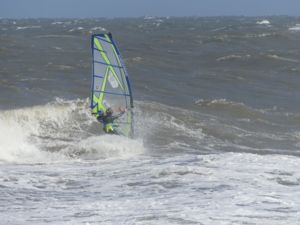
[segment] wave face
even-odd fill
[[[300,92],[299,67],[300,57],[300,33],[297,28],[300,22],[298,17],[274,17],[256,18],[234,17],[186,18],[164,18],[146,17],[133,19],[36,19],[16,20],[0,19],[0,215],[3,224],[51,224],[56,225],[79,224],[89,225],[110,224],[295,224],[299,223],[299,197],[300,175],[298,167],[300,160]],[[104,134],[100,125],[90,113],[89,104],[91,69],[90,34],[98,32],[112,32],[122,53],[131,78],[135,102],[134,115],[135,139]]]

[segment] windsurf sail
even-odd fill
[[[91,109],[93,114],[97,115],[99,111],[104,112],[109,108],[113,108],[114,114],[118,114],[122,109],[127,111],[114,121],[114,128],[119,133],[128,137],[133,137],[133,98],[128,74],[119,51],[110,33],[107,34],[93,34],[91,40],[91,45],[93,57],[93,69],[91,95]]]

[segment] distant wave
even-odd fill
[[[82,27],[76,27],[78,28],[73,28],[68,31],[68,32],[81,31],[85,29]]]
[[[290,71],[295,72],[300,72],[300,67],[298,68],[291,68]]]
[[[143,58],[138,56],[133,58],[132,57],[132,61],[136,62],[140,62],[144,59]]]
[[[235,34],[222,34],[205,37],[204,38],[199,35],[198,38],[200,39],[200,43],[220,43],[233,41],[243,39],[267,39],[276,38],[285,37],[285,35],[281,33],[277,32],[264,32],[262,33],[253,33],[239,34],[241,35]]]
[[[155,17],[148,16],[144,17],[144,19],[145,23],[150,24],[156,27],[160,27],[160,26],[164,21],[164,19],[169,19],[167,18],[163,18]],[[145,26],[141,25],[140,24],[139,28],[143,28]]]
[[[195,104],[203,107],[207,107],[216,110],[222,110],[230,112],[233,116],[245,117],[250,118],[256,118],[262,115],[263,114],[261,110],[257,110],[252,108],[248,106],[243,103],[241,103],[225,100],[227,99],[219,99],[209,100],[199,99],[195,101]]]
[[[151,20],[156,19],[156,17],[150,16],[146,16],[145,15],[144,20]]]
[[[299,63],[300,61],[296,59],[289,58],[283,57],[273,54],[274,55],[267,55],[268,58],[279,60],[284,61],[292,62]]]
[[[55,21],[50,24],[52,25],[70,25],[77,22],[75,21]]]
[[[238,107],[242,108],[240,107],[246,108],[245,104],[226,100],[227,99],[219,99],[207,100],[203,99],[199,99],[195,101],[195,104],[202,106],[225,106]]]
[[[49,34],[47,35],[38,35],[33,37],[38,38],[77,38],[76,36],[68,35],[61,35],[53,34]]]
[[[300,31],[300,24],[296,24],[295,26],[289,28],[290,31]]]
[[[260,20],[262,21],[257,21],[256,24],[263,25],[270,25],[271,24],[269,20]]]
[[[248,54],[246,55],[230,55],[221,57],[216,59],[216,61],[225,61],[239,59],[248,59],[252,56]]]
[[[42,27],[40,26],[26,26],[22,27],[17,27],[16,30],[20,30],[31,29],[38,29]]]
[[[100,27],[94,27],[90,29],[90,33],[94,32],[95,31],[107,32],[106,31],[108,30],[106,28],[102,27],[98,26]]]
[[[55,21],[57,22],[52,22],[51,25],[60,25],[66,23],[61,21]]]
[[[283,35],[281,34],[276,32],[272,32],[270,33],[266,33],[252,34],[248,34],[244,36],[247,38],[262,38],[275,37],[279,37]]]

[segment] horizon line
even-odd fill
[[[181,16],[153,16],[149,15],[143,16],[121,16],[103,17],[99,16],[75,17],[52,17],[48,16],[36,17],[0,17],[1,21],[3,19],[13,19],[17,20],[28,19],[137,19],[141,18],[146,19],[165,18],[169,19],[170,18],[214,18],[219,17],[223,18],[236,17],[259,18],[264,17],[293,17],[295,18],[300,17],[300,15],[295,15],[277,14],[279,15],[276,14],[272,15],[215,15],[203,16],[199,15]]]

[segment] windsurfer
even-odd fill
[[[118,134],[118,133],[114,127],[113,125],[114,121],[115,120],[121,116],[125,113],[125,109],[119,109],[120,111],[120,113],[116,115],[112,115],[114,114],[113,109],[109,107],[110,108],[107,108],[105,112],[101,111],[99,111],[97,116],[97,120],[103,124],[103,129],[105,133],[112,134]]]

